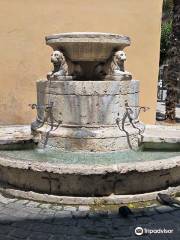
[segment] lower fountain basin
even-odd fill
[[[19,190],[30,191],[58,196],[91,197],[98,197],[114,195],[143,194],[173,187],[180,185],[180,153],[176,152],[136,152],[132,151],[105,153],[74,153],[56,152],[49,150],[23,150],[19,151],[0,151],[0,182],[7,184]]]
[[[34,139],[31,133],[29,126],[4,126],[0,127],[0,149],[9,149],[0,151],[0,191],[13,196],[23,198],[56,203],[71,204],[96,204],[100,202],[104,204],[117,204],[130,202],[145,201],[155,199],[158,191],[170,194],[180,191],[180,163],[179,140],[179,129],[177,128],[162,126],[154,126],[148,125],[146,128],[143,138],[143,145],[146,151],[118,151],[101,153],[89,152],[63,152],[59,150],[51,149],[30,149],[29,143],[34,142],[33,148],[37,145],[38,139]],[[147,148],[150,149],[156,148],[156,151],[147,151]]]
[[[180,156],[180,152],[172,151],[143,151],[139,150],[139,151],[128,150],[124,151],[106,152],[102,153],[80,152],[72,152],[68,151],[66,152],[54,149],[50,149],[46,148],[47,149],[28,149],[26,150],[0,151],[0,156],[17,160],[25,161],[25,162],[29,161],[33,163],[46,163],[57,164],[57,168],[59,164],[72,165],[77,166],[75,165],[94,166],[110,166],[115,164],[128,163],[146,162],[150,161],[163,160],[174,157]]]

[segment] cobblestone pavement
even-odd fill
[[[111,210],[94,210],[87,206],[66,206],[50,204],[46,204],[25,200],[11,199],[0,195],[0,240],[15,240],[19,239],[32,240],[67,240],[65,239],[80,240],[108,239],[119,240],[135,240],[140,239],[149,240],[153,239],[156,240],[160,239],[175,240],[180,240],[180,208],[164,206],[156,206],[143,209],[133,209],[134,213],[131,217],[125,218],[119,216],[116,209],[111,208]],[[135,235],[135,227],[142,227],[146,231],[145,229],[163,231],[169,231],[169,233],[150,233],[139,236]]]

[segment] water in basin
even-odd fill
[[[157,160],[166,159],[171,157],[180,156],[180,152],[154,151],[131,151],[133,150],[114,152],[104,153],[72,152],[63,152],[59,150],[43,149],[33,149],[29,150],[22,150],[0,151],[0,156],[19,160],[37,162],[45,162],[63,164],[76,164],[95,165],[93,164],[100,165],[107,165],[125,163],[131,162],[150,161]]]

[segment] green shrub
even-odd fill
[[[168,49],[169,51],[170,43],[170,38],[172,31],[172,27],[173,9],[173,0],[164,0],[163,3],[162,21],[161,28],[161,39],[160,56],[160,65],[163,64],[166,60],[168,56],[167,55]]]
[[[169,49],[170,45],[170,39],[172,31],[172,21],[170,21],[162,23],[161,30],[161,39],[160,56],[160,64],[162,64],[167,58],[167,53]]]

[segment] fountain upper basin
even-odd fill
[[[111,55],[114,50],[122,50],[126,47],[130,45],[130,39],[129,37],[117,34],[108,33],[88,32],[72,32],[70,33],[65,33],[55,34],[48,36],[46,36],[46,44],[50,46],[55,50],[62,50],[68,58],[69,58],[73,61],[106,61]]]

